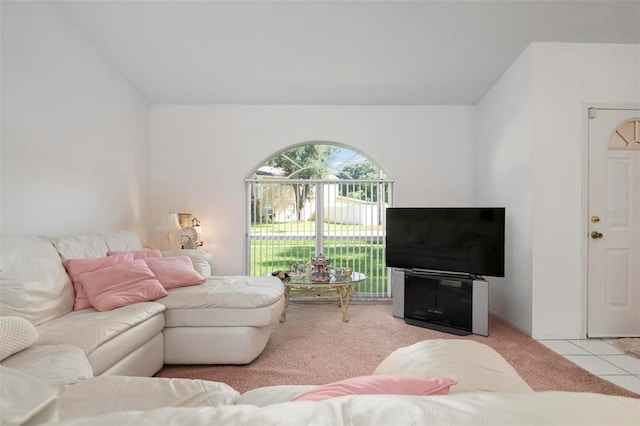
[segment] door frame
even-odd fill
[[[582,167],[582,217],[581,221],[582,239],[581,249],[582,263],[582,283],[581,290],[582,317],[580,335],[580,339],[588,339],[588,268],[589,228],[590,230],[589,217],[589,132],[590,109],[629,110],[636,109],[640,109],[640,103],[636,104],[612,104],[590,103],[582,103],[583,134]]]

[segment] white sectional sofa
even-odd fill
[[[135,233],[123,231],[88,235],[50,238],[3,235],[0,240],[0,315],[23,317],[36,327],[39,337],[34,346],[8,360],[14,366],[21,364],[19,357],[25,357],[24,364],[33,364],[35,359],[73,359],[80,350],[89,361],[92,375],[152,376],[165,364],[247,364],[262,352],[270,336],[272,324],[276,323],[284,307],[284,288],[279,279],[272,277],[206,277],[204,284],[175,288],[164,291],[165,296],[100,312],[93,308],[74,310],[74,286],[65,267],[70,259],[101,259],[111,252],[140,252],[144,249]],[[193,264],[205,274],[210,270],[208,253],[192,251],[164,253],[169,257],[187,253]]]
[[[390,354],[371,375],[327,385],[280,385],[254,389],[241,394],[226,384],[202,380],[109,376],[72,380],[60,387],[60,380],[64,374],[58,366],[44,366],[39,370],[27,371],[0,366],[1,388],[0,405],[1,424],[8,426],[45,424],[72,425],[253,425],[446,425],[637,425],[640,418],[640,399],[576,392],[533,392],[508,363],[490,347],[474,341],[447,339],[419,342]]]

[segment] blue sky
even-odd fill
[[[340,147],[339,146],[334,158],[326,165],[332,169],[337,169],[338,173],[344,166],[358,163],[363,161],[367,158],[356,152],[346,148]]]

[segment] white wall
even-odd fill
[[[480,203],[496,202],[502,198],[507,199],[507,276],[504,280],[492,281],[490,306],[493,311],[537,338],[585,338],[586,262],[586,222],[589,216],[585,208],[585,167],[586,143],[585,124],[587,107],[597,105],[622,106],[640,102],[640,45],[533,43],[479,103],[478,116],[480,134],[478,154],[482,159],[477,177],[476,194]]]
[[[586,262],[586,224],[589,214],[584,207],[586,136],[586,107],[596,105],[627,105],[640,103],[640,45],[627,45],[542,43],[533,45],[534,141],[533,216],[533,338],[576,338],[585,336]]]
[[[168,212],[189,212],[202,221],[204,248],[214,254],[214,274],[244,274],[244,180],[250,172],[275,153],[296,144],[312,141],[327,141],[340,143],[363,153],[378,163],[396,180],[395,197],[397,206],[468,205],[472,199],[472,159],[471,146],[475,141],[475,107],[351,106],[184,106],[156,105],[151,107],[151,167],[150,171],[152,223],[160,223],[162,214]],[[165,233],[155,229],[151,239],[158,247],[166,247]]]
[[[531,51],[528,47],[481,101],[477,107],[478,135],[475,150],[475,189],[476,205],[501,206],[506,207],[505,242],[505,278],[488,278],[490,285],[490,310],[527,333],[531,333],[532,273],[532,185],[533,173],[532,164],[533,140]]]
[[[143,98],[59,14],[52,4],[36,2],[2,2],[2,57],[1,206],[1,232],[34,235],[58,235],[124,229],[136,230],[144,237],[142,219],[146,213],[148,158],[148,106]]]

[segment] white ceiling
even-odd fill
[[[481,98],[531,42],[575,42],[640,43],[640,0],[612,1],[561,0],[549,1],[502,0],[442,1],[179,1],[55,1],[57,8],[81,33],[153,103],[184,104],[271,104],[474,105]]]

